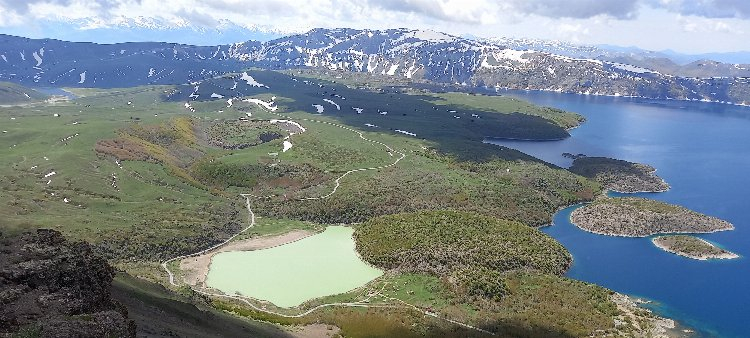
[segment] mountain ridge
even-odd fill
[[[433,31],[405,29],[376,30],[343,28],[331,29],[318,28],[305,33],[291,35],[265,42],[249,41],[226,45],[204,46],[142,42],[106,45],[89,43],[73,43],[48,39],[39,40],[0,35],[0,80],[35,86],[78,86],[111,87],[151,84],[177,84],[195,82],[252,67],[271,69],[287,69],[304,67],[323,68],[333,71],[366,72],[375,75],[427,80],[447,84],[505,89],[542,90],[582,94],[642,97],[646,98],[708,101],[750,105],[750,76],[694,77],[675,75],[629,63],[629,59],[602,60],[594,58],[578,58],[541,51],[513,49],[496,42],[478,41]],[[718,65],[703,63],[704,68]]]

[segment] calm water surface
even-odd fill
[[[357,288],[382,275],[382,271],[370,266],[361,260],[356,254],[352,228],[341,226],[330,226],[323,232],[296,242],[263,250],[249,251],[223,252],[213,257],[206,282],[208,286],[216,288],[227,294],[238,294],[269,301],[280,307],[293,307],[315,298],[342,293]]]
[[[648,238],[620,238],[591,234],[578,229],[568,221],[574,206],[555,214],[553,225],[543,230],[562,242],[574,256],[574,265],[568,273],[569,277],[602,285],[617,291],[653,300],[652,309],[700,330],[703,336],[750,337],[750,207],[747,197],[750,186],[750,108],[708,103],[600,97],[540,92],[512,92],[500,93],[544,105],[577,112],[587,117],[587,123],[572,131],[570,140],[551,142],[497,142],[567,168],[571,162],[560,155],[565,152],[604,156],[649,164],[657,168],[658,172],[672,187],[669,192],[637,195],[681,205],[694,210],[730,221],[736,226],[736,230],[700,236],[740,255],[741,259],[717,261],[698,261],[669,254],[653,246]]]

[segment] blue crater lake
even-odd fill
[[[747,197],[750,186],[750,108],[712,103],[588,96],[542,92],[504,91],[499,94],[517,97],[534,103],[580,113],[587,118],[587,122],[571,132],[572,137],[563,141],[527,142],[493,140],[489,142],[514,148],[563,167],[568,167],[572,161],[561,156],[563,152],[611,157],[653,165],[672,188],[669,192],[636,195],[679,205],[729,221],[735,225],[735,230],[699,236],[740,255],[741,259],[729,260],[698,261],[667,253],[653,246],[649,238],[624,238],[596,235],[579,229],[570,223],[569,216],[576,207],[565,208],[554,216],[553,225],[542,230],[564,244],[574,256],[574,264],[566,276],[598,284],[616,291],[653,300],[648,306],[657,312],[698,330],[698,336],[747,337],[750,330],[750,213]]]

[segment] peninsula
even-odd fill
[[[650,192],[660,192],[667,191],[670,187],[663,179],[655,174],[656,169],[649,165],[602,157],[591,157],[575,155],[573,164],[569,170],[574,173],[595,180],[603,185],[605,189],[623,193]]]
[[[718,259],[735,259],[740,257],[736,254],[723,249],[705,240],[693,236],[685,235],[668,235],[666,236],[659,236],[652,239],[653,244],[662,250],[685,257],[699,260]]]
[[[621,198],[615,197],[602,197],[589,204],[575,210],[571,215],[571,222],[583,230],[604,235],[632,237],[644,237],[657,234],[692,233],[708,233],[734,229],[732,224],[723,220],[696,212],[679,206],[642,198],[628,197]]]

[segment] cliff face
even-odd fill
[[[61,234],[53,230],[39,230],[12,238],[0,239],[0,336],[23,332],[31,336],[50,337],[135,337],[135,326],[127,317],[127,310],[111,298],[110,292],[114,271],[104,259],[94,254],[88,244],[81,242],[72,243],[65,240]]]

